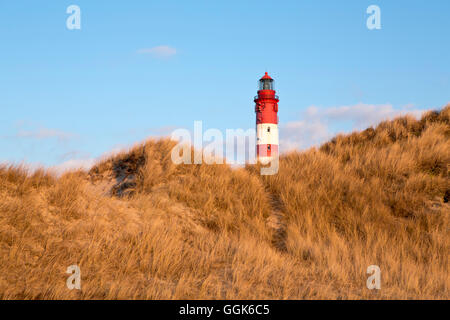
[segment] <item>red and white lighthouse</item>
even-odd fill
[[[258,95],[254,98],[256,117],[256,135],[257,139],[256,144],[257,148],[256,152],[258,161],[264,164],[268,164],[273,158],[278,157],[278,146],[279,142],[278,127],[278,104],[279,100],[274,89],[274,80],[266,73],[259,81],[259,86]]]

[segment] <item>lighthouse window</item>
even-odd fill
[[[270,143],[267,147],[267,148],[270,152],[271,149],[271,147]]]
[[[267,132],[270,132],[270,127],[268,127],[267,130]]]
[[[261,80],[260,81],[260,90],[274,90],[273,79],[263,79]]]

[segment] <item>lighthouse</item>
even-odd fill
[[[259,80],[259,86],[258,95],[254,97],[256,118],[256,152],[258,161],[263,164],[267,164],[271,162],[271,160],[278,156],[278,146],[279,142],[278,127],[278,104],[279,100],[274,89],[274,81],[265,71],[265,75]]]

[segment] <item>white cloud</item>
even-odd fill
[[[57,175],[60,175],[68,171],[80,169],[83,170],[88,170],[92,168],[97,161],[97,159],[92,158],[88,159],[72,159],[64,162],[58,165],[53,166],[48,169],[53,172]]]
[[[96,164],[100,162],[115,156],[123,152],[127,152],[140,143],[136,143],[128,146],[122,145],[117,145],[110,150],[102,154],[98,157],[95,158],[91,157],[90,158],[88,153],[77,151],[68,152],[61,157],[63,159],[69,159],[61,163],[48,168],[53,172],[58,175],[64,174],[64,172],[81,169],[82,170],[89,170]],[[80,156],[82,158],[76,158]]]
[[[329,131],[327,126],[318,119],[311,120],[313,121],[306,120],[289,122],[280,126],[280,151],[283,152],[290,151],[296,149],[304,149],[313,145],[316,145],[331,138],[331,134]]]
[[[409,105],[396,109],[391,104],[373,105],[360,103],[355,105],[324,108],[313,106],[308,107],[303,114],[302,120],[289,122],[280,125],[280,151],[284,152],[296,149],[305,149],[312,146],[317,146],[333,137],[337,132],[331,128],[334,126],[350,124],[349,131],[366,129],[368,127],[374,126],[382,121],[392,119],[402,115],[409,114],[417,118],[421,116],[424,110],[414,109],[414,106]]]
[[[377,105],[361,104],[357,104],[352,106],[347,106],[333,107],[322,110],[323,115],[322,116],[331,121],[340,121],[351,120],[354,124],[353,129],[363,129],[377,124],[382,121],[394,118],[401,115],[410,114],[416,117],[420,117],[424,110],[415,110],[412,105],[407,105],[399,109],[395,109],[391,104]]]
[[[57,141],[63,142],[71,139],[77,137],[77,135],[59,130],[55,129],[43,128],[38,128],[40,129],[32,130],[25,130],[21,129],[16,133],[15,137],[18,138],[27,138],[40,140],[47,139],[55,138],[59,140]]]
[[[65,161],[73,159],[85,159],[90,157],[90,154],[87,152],[75,150],[70,151],[66,152],[59,156],[59,160],[61,161]]]
[[[148,54],[156,58],[168,58],[173,56],[176,55],[177,51],[175,48],[165,45],[160,45],[162,46],[158,46],[151,48],[146,48],[140,49],[136,52],[139,54]]]

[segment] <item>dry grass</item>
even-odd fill
[[[174,165],[169,158],[173,143],[167,140],[151,141],[100,163],[89,172],[72,172],[57,178],[41,169],[30,175],[24,167],[0,167],[0,299],[357,299],[390,299],[449,298],[449,223],[450,105],[440,111],[427,114],[420,120],[404,117],[364,131],[337,137],[320,148],[281,157],[279,174],[272,176],[260,176],[257,165],[235,170],[225,165]],[[74,263],[81,267],[82,290],[67,290],[65,270]],[[366,289],[367,267],[373,264],[381,267],[382,289],[376,292]]]

